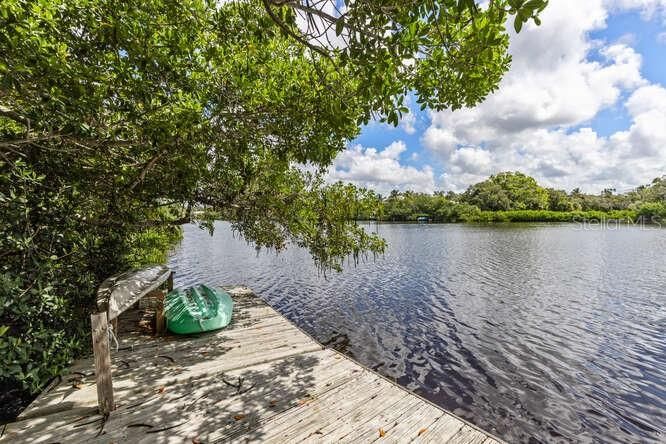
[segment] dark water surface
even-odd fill
[[[170,259],[178,286],[204,282],[215,284],[246,284],[287,317],[322,342],[330,344],[454,413],[512,442],[666,442],[666,228],[616,227],[587,227],[541,224],[494,226],[443,225],[373,225],[391,244],[385,256],[325,277],[317,273],[307,253],[295,248],[277,256],[273,253],[256,254],[244,241],[234,237],[226,224],[220,222],[213,237],[193,226],[185,226],[185,239]]]

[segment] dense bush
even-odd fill
[[[650,203],[645,203],[639,206],[637,213],[642,219],[647,222],[658,223],[666,223],[666,203],[662,202],[648,202]]]
[[[130,267],[165,261],[169,247],[180,239],[180,228],[169,225],[136,229],[131,224],[99,225],[97,220],[106,210],[105,202],[84,177],[71,181],[69,186],[58,186],[50,162],[36,162],[31,166],[17,159],[11,166],[0,161],[0,211],[3,216],[0,226],[0,250],[2,257],[0,279],[0,388],[35,393],[47,381],[60,373],[78,351],[88,345],[89,333],[87,326],[93,296],[100,281],[117,271]],[[164,207],[159,212],[162,218],[174,218]]]
[[[534,210],[515,210],[513,211],[500,211],[494,212],[488,211],[484,211],[477,214],[476,218],[469,218],[467,222],[600,222],[609,221],[632,222],[636,220],[636,212],[629,210],[607,212],[589,211],[570,211],[566,212],[560,211]]]
[[[491,176],[488,180],[472,185],[462,194],[437,192],[430,194],[394,190],[383,200],[379,214],[364,213],[361,217],[390,221],[415,221],[418,216],[426,216],[432,222],[523,222],[533,221],[556,222],[597,221],[609,220],[634,221],[640,215],[644,222],[657,222],[666,220],[663,209],[666,204],[666,178],[657,178],[651,183],[624,194],[615,194],[609,188],[598,195],[585,194],[576,189],[569,194],[562,190],[541,188],[533,178],[517,172],[508,172]]]
[[[487,180],[470,186],[461,196],[463,202],[476,206],[485,211],[530,210],[536,210],[547,209],[549,202],[549,194],[547,190],[539,186],[535,179],[519,172],[503,172],[489,177]]]

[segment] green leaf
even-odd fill
[[[514,29],[516,33],[520,33],[521,30],[523,25],[523,21],[519,13],[514,20]]]
[[[335,30],[336,36],[340,36],[342,33],[344,29],[345,23],[344,24],[344,19],[340,18],[338,18],[335,23]]]

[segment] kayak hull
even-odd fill
[[[165,314],[167,329],[176,334],[193,334],[220,329],[225,327],[230,323],[233,309],[233,302],[231,296],[226,292],[220,289],[215,289],[202,284],[186,289],[175,289],[168,294],[165,299]]]

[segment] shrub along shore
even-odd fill
[[[652,213],[644,214],[640,211],[634,210],[588,211],[567,211],[533,210],[485,211],[467,211],[455,212],[444,218],[433,217],[425,213],[418,213],[413,216],[401,221],[392,221],[384,219],[380,222],[397,222],[401,223],[408,222],[426,221],[430,223],[510,223],[517,222],[572,223],[604,223],[613,222],[621,224],[660,224],[666,220],[662,209],[661,216]],[[378,218],[370,218],[372,222]]]
[[[626,223],[666,223],[666,176],[654,179],[651,184],[642,186],[628,192],[619,194],[613,189],[606,189],[598,194],[587,194],[575,189],[570,192],[540,186],[534,179],[519,172],[506,172],[494,175],[482,182],[472,185],[464,193],[438,192],[431,194],[394,190],[386,197],[375,194],[377,204],[358,213],[358,219],[398,222],[425,220],[432,222],[475,222],[479,223],[502,222],[597,222],[614,221]]]
[[[615,210],[606,212],[602,211],[562,211],[540,210],[511,210],[509,211],[480,211],[469,214],[463,214],[455,222],[476,223],[528,222],[571,222],[575,223],[582,222],[586,223],[611,221],[622,223],[637,223],[645,220],[634,210]],[[437,222],[454,222],[452,219],[447,221],[434,221]],[[652,219],[645,219],[648,223]]]
[[[71,264],[55,256],[40,264],[39,273],[53,285],[34,285],[22,290],[21,280],[11,278],[8,273],[0,273],[0,355],[4,356],[0,369],[0,424],[17,416],[29,403],[47,382],[58,376],[76,356],[90,351],[90,331],[87,322],[92,307],[87,301],[95,295],[98,283],[107,272],[100,270],[97,276],[93,273],[80,273],[75,280],[76,271],[87,264],[80,259]],[[115,245],[120,263],[110,265],[117,269],[139,268],[151,264],[167,262],[169,251],[183,239],[181,226],[162,226],[143,229],[129,235]],[[94,244],[100,240],[97,233],[64,233],[68,236],[75,236],[78,241]],[[69,304],[61,292],[66,290],[78,297],[77,304]],[[12,322],[19,323],[23,331],[18,334],[9,334]],[[173,217],[167,209],[163,209],[160,216],[167,219]],[[67,288],[56,288],[58,284]]]

